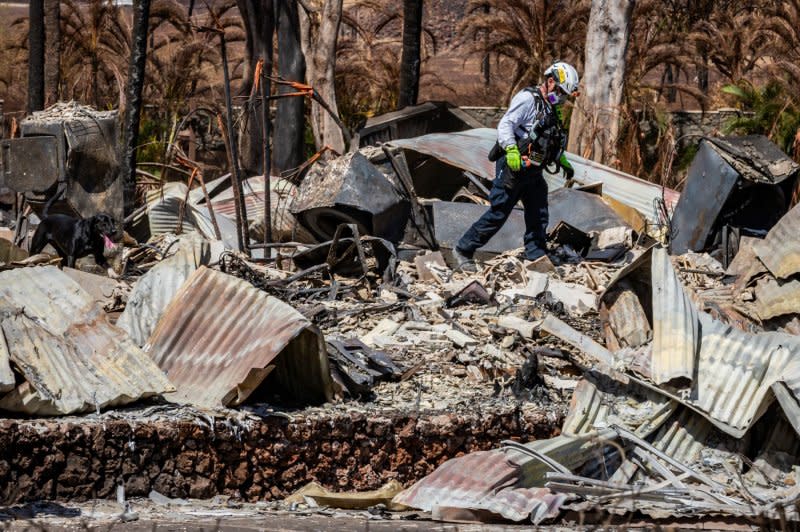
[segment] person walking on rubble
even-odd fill
[[[476,250],[485,245],[504,224],[518,201],[522,200],[526,228],[524,236],[525,256],[528,260],[536,260],[546,254],[546,230],[548,223],[548,189],[542,173],[543,168],[555,164],[563,169],[568,180],[573,177],[574,171],[564,155],[566,136],[561,123],[560,106],[569,98],[577,94],[579,76],[575,68],[565,62],[556,62],[544,71],[544,81],[540,86],[525,88],[513,97],[508,109],[498,124],[498,140],[488,159],[496,162],[496,174],[489,196],[491,207],[463,235],[453,250],[453,255],[461,270],[476,271],[473,256]]]

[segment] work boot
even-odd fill
[[[535,249],[535,250],[525,253],[525,258],[530,261],[535,261],[545,256],[546,256],[546,251],[540,248]]]
[[[456,263],[457,268],[464,272],[476,272],[477,268],[474,260],[471,253],[467,253],[462,251],[457,248],[453,248],[452,255]]]

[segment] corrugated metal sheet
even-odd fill
[[[626,277],[638,285],[643,279],[642,275],[651,270],[652,302],[642,301],[646,310],[650,304],[655,316],[663,315],[669,318],[654,320],[663,323],[672,322],[670,336],[658,344],[654,341],[652,353],[652,365],[660,364],[666,368],[672,363],[669,359],[676,352],[681,356],[693,346],[692,335],[699,333],[699,347],[695,361],[695,369],[690,387],[679,390],[672,386],[656,386],[649,382],[632,376],[638,382],[683,403],[706,417],[720,429],[736,437],[741,437],[763,413],[774,397],[767,393],[771,386],[796,379],[800,386],[800,365],[796,368],[787,365],[792,358],[800,356],[800,337],[786,334],[770,332],[755,334],[736,329],[690,307],[684,307],[674,279],[669,282],[675,286],[669,290],[656,290],[654,287],[665,284],[663,280],[675,276],[672,264],[662,250],[653,250],[650,264],[644,264],[638,259],[609,283],[609,289]],[[694,312],[698,324],[692,325],[689,317]],[[800,397],[800,388],[790,387],[796,397]],[[643,298],[644,294],[637,291],[638,297]],[[673,346],[683,346],[679,351]]]
[[[306,229],[299,225],[289,208],[297,192],[297,188],[290,181],[273,176],[271,183],[271,191],[270,196],[272,215],[271,221],[273,232],[273,237],[282,240],[293,240],[301,242],[315,242],[314,238]],[[263,232],[264,202],[264,181],[263,176],[255,176],[246,180],[243,185],[246,210],[251,227],[259,227],[259,232]],[[232,188],[227,188],[211,200],[214,213],[235,220],[236,212],[235,202]]]
[[[778,278],[785,279],[800,271],[800,203],[791,210],[774,226],[763,240],[754,244],[755,252],[771,273]]]
[[[494,450],[477,452],[447,461],[429,475],[395,497],[393,502],[430,512],[437,507],[452,508],[463,508],[488,511],[514,521],[530,520],[535,524],[557,515],[567,496],[553,493],[548,489],[519,486],[522,466],[519,461],[532,460],[515,457],[519,453]]]
[[[705,418],[686,408],[682,408],[680,413],[662,427],[653,440],[654,447],[680,462],[691,467],[699,460],[701,451],[706,448],[709,436],[715,428]],[[641,471],[639,477],[643,481],[644,479]]]
[[[702,333],[700,343],[697,378],[693,382],[687,397],[679,397],[676,391],[661,387],[661,392],[683,403],[709,419],[714,425],[732,436],[740,438],[765,411],[775,397],[768,393],[772,387],[785,381],[796,397],[800,397],[800,388],[792,386],[800,383],[800,365],[789,363],[800,356],[800,338],[792,335],[770,332],[755,334],[745,332],[715,320],[706,314],[700,312],[699,319]]]
[[[760,319],[765,320],[778,316],[800,313],[800,281],[794,280],[784,282],[769,278],[760,280],[758,282],[755,289],[755,294],[756,298],[755,303],[756,310]]]
[[[209,263],[211,255],[209,242],[195,233],[179,237],[178,242],[171,247],[169,256],[157,264],[136,282],[130,295],[125,309],[117,321],[117,326],[126,331],[137,345],[143,346],[151,335],[168,305],[183,284],[198,267]]]
[[[494,164],[487,159],[487,155],[496,141],[496,130],[487,127],[454,133],[436,133],[408,139],[393,140],[389,144],[400,148],[407,149],[433,156],[453,166],[464,169],[487,180],[493,180],[495,171]],[[678,201],[679,193],[659,186],[630,175],[573,154],[567,154],[568,159],[574,168],[576,181],[585,184],[599,182],[603,182],[603,194],[634,208],[653,224],[659,220],[654,205],[654,201],[663,198],[669,208],[673,208]],[[561,174],[550,174],[545,171],[545,177],[551,190],[563,186],[566,181]]]
[[[653,345],[651,366],[652,378],[655,383],[661,384],[680,378],[689,380],[693,378],[699,338],[697,309],[683,288],[675,272],[665,248],[654,248],[652,254],[651,264],[652,280],[653,321]]]
[[[249,220],[255,220],[262,219],[264,214],[264,180],[263,176],[255,176],[245,180],[242,184],[246,207],[247,215]],[[211,201],[215,214],[218,213],[229,217],[235,220],[235,200],[232,186],[228,187],[217,195]],[[290,183],[284,180],[280,180],[288,184],[288,186],[293,187]],[[204,203],[202,196],[198,204]],[[278,181],[279,178],[272,178]]]
[[[172,300],[144,349],[167,374],[179,390],[168,399],[179,402],[211,406],[240,404],[261,384],[271,371],[275,374],[269,379],[285,394],[306,402],[322,402],[332,397],[330,374],[324,341],[321,334],[311,323],[292,307],[239,279],[201,266],[188,279]]]
[[[148,208],[146,213],[150,234],[154,235],[166,233],[176,233],[181,210],[187,190],[187,185],[177,182],[172,182],[164,185],[162,189],[151,192],[147,197]],[[190,201],[186,205],[185,213],[182,223],[182,233],[196,231],[208,239],[215,240],[216,236],[208,209],[203,206],[196,205]],[[223,216],[216,216],[222,239],[228,247],[237,248],[237,243],[235,222]],[[136,219],[133,224],[140,223]]]
[[[570,409],[562,427],[562,433],[567,436],[580,436],[599,431],[614,425],[625,426],[642,437],[647,437],[666,421],[678,405],[662,395],[647,389],[631,384],[625,385],[610,380],[603,382],[607,389],[601,390],[594,384],[584,379],[579,382],[575,389],[570,404]]]
[[[130,403],[138,399],[175,390],[164,374],[130,339],[125,332],[109,323],[105,313],[79,285],[56,267],[23,268],[0,273],[0,323],[10,358],[26,380],[0,400],[0,409],[44,415],[76,413]]]

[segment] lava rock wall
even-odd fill
[[[370,490],[394,478],[406,485],[428,474],[445,460],[470,452],[497,447],[502,439],[526,441],[557,435],[562,419],[551,412],[523,413],[519,408],[496,414],[452,415],[418,418],[410,416],[370,417],[360,414],[292,419],[274,417],[238,424],[226,419],[195,421],[130,421],[117,419],[85,422],[10,420],[0,421],[0,494],[3,504],[40,500],[81,501],[94,498],[113,498],[118,481],[124,483],[127,497],[147,496],[152,489],[170,497],[209,498],[221,493],[251,501],[280,499],[313,480],[335,490]]]

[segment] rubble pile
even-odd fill
[[[244,185],[245,217],[238,221],[230,175],[193,189],[176,181],[150,193],[127,227],[138,241],[117,251],[116,279],[56,267],[6,244],[0,267],[0,408],[20,414],[85,416],[65,422],[6,422],[6,448],[61,449],[43,465],[18,453],[0,459],[0,481],[17,486],[6,498],[109,496],[120,477],[131,494],[146,495],[152,488],[167,497],[207,497],[224,492],[251,500],[282,498],[313,480],[322,484],[297,493],[288,505],[312,508],[354,498],[329,491],[376,489],[391,479],[404,485],[389,506],[418,509],[442,521],[528,520],[538,525],[577,514],[645,515],[652,519],[707,518],[797,520],[800,407],[800,206],[785,205],[782,216],[749,228],[746,215],[721,193],[706,220],[687,216],[692,199],[573,155],[574,184],[549,171],[549,254],[533,262],[521,258],[523,211],[515,208],[506,225],[479,254],[477,273],[454,267],[449,253],[458,237],[486,208],[487,187],[494,171],[484,156],[495,141],[492,129],[401,139],[318,163],[294,180],[251,178]],[[797,182],[797,168],[781,160],[779,176],[748,169],[744,159],[763,170],[761,140],[707,144],[700,156],[726,161],[726,190],[765,185],[764,194],[777,197]],[[267,222],[279,241],[260,244]],[[240,234],[250,235],[247,249],[236,251]],[[669,255],[668,240],[688,248]],[[700,161],[691,179],[704,179]],[[40,431],[42,443],[26,443]],[[135,402],[131,410],[108,410]]]
[[[523,445],[508,441],[498,450],[455,459],[395,498],[394,502],[429,511],[444,518],[457,514],[481,521],[480,512],[490,512],[514,521],[531,520],[535,525],[558,516],[561,511],[624,513],[639,512],[655,519],[714,516],[797,521],[798,428],[797,361],[800,354],[800,337],[782,332],[767,332],[761,324],[725,311],[725,307],[738,305],[731,289],[723,299],[719,281],[682,285],[673,262],[690,282],[700,273],[717,280],[723,268],[707,255],[690,254],[671,259],[663,248],[652,248],[620,272],[600,299],[606,347],[548,315],[539,328],[581,349],[584,375],[576,386],[560,437]],[[716,318],[700,309],[715,309]],[[638,320],[642,326],[630,327],[631,320]],[[795,301],[793,320],[800,308]],[[454,497],[456,482],[462,491]]]

